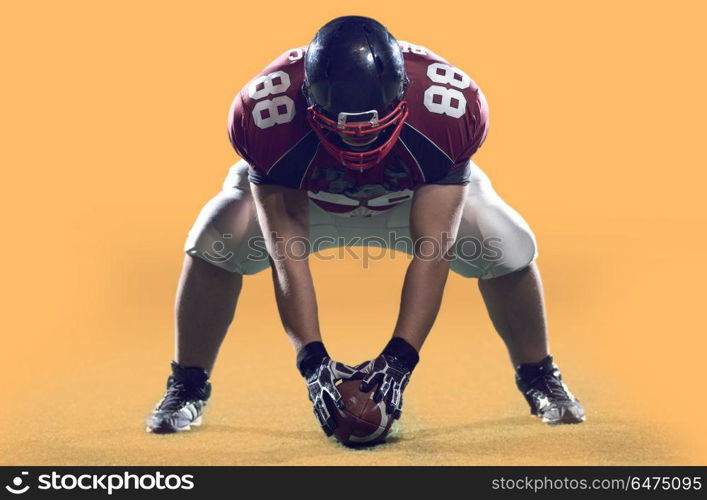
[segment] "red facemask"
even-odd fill
[[[319,138],[321,143],[328,152],[344,166],[350,169],[361,171],[371,168],[380,163],[391,150],[399,137],[404,123],[409,113],[406,101],[401,101],[389,114],[379,120],[377,111],[373,111],[361,113],[340,113],[337,121],[333,120],[316,110],[314,106],[310,106],[307,110],[307,118],[310,125]],[[368,151],[358,152],[344,150],[331,141],[324,132],[326,130],[337,134],[363,138],[367,135],[380,132],[389,127],[395,127],[387,140],[377,147]],[[373,115],[363,123],[350,124],[345,122],[348,118],[362,115]]]

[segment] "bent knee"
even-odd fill
[[[537,256],[537,248],[535,236],[523,218],[504,202],[491,205],[474,206],[473,215],[462,219],[456,249],[457,258],[452,262],[451,270],[463,276],[487,279],[501,276],[527,267]]]
[[[239,272],[242,274],[237,261],[237,253],[239,250],[239,242],[232,242],[232,235],[218,230],[213,224],[199,225],[195,225],[190,231],[184,246],[185,253],[193,258],[197,258],[219,268],[232,272]]]
[[[532,263],[537,257],[537,246],[535,236],[526,224],[516,225],[506,232],[505,236],[495,239],[491,238],[487,246],[490,251],[487,258],[488,264],[483,275],[479,278],[484,279],[494,278],[505,275],[523,269]]]
[[[192,257],[198,258],[224,270],[241,274],[253,274],[267,268],[269,264],[267,251],[260,231],[250,193],[244,193],[237,190],[224,190],[205,205],[190,230],[184,246],[184,251]]]

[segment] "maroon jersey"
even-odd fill
[[[410,198],[415,187],[427,183],[464,184],[464,171],[471,157],[484,141],[488,126],[488,110],[484,96],[478,87],[466,74],[426,48],[399,41],[404,57],[406,73],[411,81],[405,95],[410,113],[394,148],[378,165],[363,171],[352,170],[341,165],[322,147],[306,119],[307,103],[302,91],[305,46],[283,53],[236,95],[229,114],[229,137],[238,154],[250,164],[250,180],[255,183],[275,184],[298,189],[306,189],[311,199],[327,211],[349,215],[371,215]]]

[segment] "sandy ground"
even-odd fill
[[[566,313],[553,316],[555,354],[569,385],[587,407],[588,421],[581,425],[550,428],[529,415],[525,402],[514,386],[512,372],[501,343],[492,330],[473,282],[452,276],[440,318],[422,353],[422,360],[405,395],[405,410],[398,431],[389,443],[367,450],[349,450],[323,437],[311,412],[304,385],[295,369],[293,352],[280,329],[267,274],[249,278],[232,332],[225,345],[213,380],[214,393],[201,429],[169,437],[145,434],[144,419],[162,392],[171,348],[171,324],[168,300],[160,300],[158,306],[147,304],[145,320],[116,324],[97,335],[66,344],[55,342],[56,357],[33,370],[32,386],[13,389],[13,413],[2,412],[2,464],[198,465],[492,465],[551,464],[564,465],[679,464],[700,463],[702,451],[680,423],[663,419],[651,404],[650,392],[638,393],[631,387],[636,381],[627,367],[606,368],[612,359],[600,356],[601,342],[589,335],[590,325],[582,325],[581,297],[549,293],[552,308]],[[387,320],[392,319],[403,262],[390,265],[374,264],[370,296],[361,301],[355,314],[340,313],[346,306],[336,296],[334,283],[320,288],[320,300],[330,353],[345,362],[354,363],[377,353],[387,336],[382,329],[381,303]],[[357,280],[357,263],[314,263],[315,275],[336,265],[343,279]],[[80,359],[72,359],[68,351],[80,348]],[[546,281],[558,282],[552,273]]]

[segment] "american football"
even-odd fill
[[[334,432],[336,439],[343,444],[351,447],[377,444],[385,441],[391,429],[394,419],[385,413],[385,402],[376,403],[373,398],[374,392],[363,393],[360,389],[360,381],[350,380],[341,383],[337,387],[344,401],[346,409],[339,411],[338,426]]]

